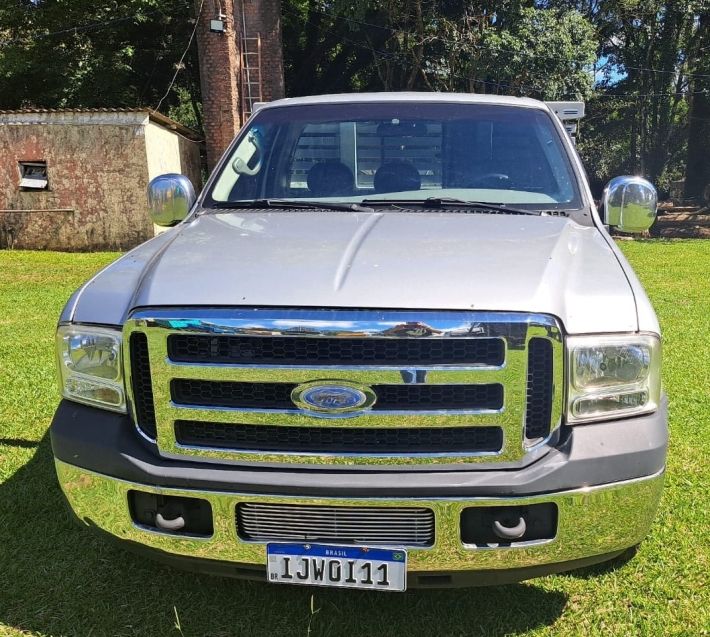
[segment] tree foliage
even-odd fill
[[[367,64],[355,77],[367,85],[386,90],[444,90],[530,94],[543,98],[587,95],[592,91],[593,78],[592,69],[597,46],[593,27],[578,11],[541,8],[531,3],[509,2],[434,0],[377,0],[365,2],[284,0],[287,14],[297,15],[300,10],[302,20],[291,26],[297,31],[299,23],[312,33],[321,24],[327,24],[329,33],[339,39],[337,49]]]
[[[175,66],[186,46],[193,26],[194,4],[187,0],[24,0],[4,0],[0,5],[0,110],[32,106],[62,108],[67,107],[112,107],[155,106],[167,90],[175,70]],[[199,80],[196,51],[193,47],[176,82],[176,88],[166,99],[164,106],[169,108],[187,100],[193,124],[197,118],[191,104],[199,102]]]

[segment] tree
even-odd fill
[[[329,8],[329,3],[315,0],[282,0],[283,19],[282,24],[286,93],[293,96],[357,90],[375,90],[377,86],[371,50],[354,39],[349,23],[339,14],[334,14]]]
[[[559,11],[549,8],[527,7],[516,7],[512,10],[501,14],[496,14],[489,27],[483,30],[480,40],[481,51],[469,72],[472,77],[485,80],[479,92],[500,92],[524,95],[531,95],[540,99],[586,99],[591,95],[593,84],[593,65],[595,60],[596,44],[594,30],[586,18],[576,11]]]

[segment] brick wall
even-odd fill
[[[265,101],[270,101],[284,97],[284,81],[281,26],[281,0],[237,0],[237,3],[243,6],[247,35],[251,37],[261,36],[261,56],[263,92]],[[242,9],[238,5],[237,10]]]
[[[205,0],[197,34],[203,100],[204,122],[208,167],[212,169],[240,127],[241,97],[240,93],[241,57],[241,39],[246,25],[246,36],[250,38],[259,36],[261,40],[261,69],[263,100],[270,101],[284,97],[284,82],[281,31],[281,0],[221,0],[221,9],[224,14],[225,31],[221,33],[210,32],[210,21],[216,18],[215,10],[220,3]]]

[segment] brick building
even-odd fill
[[[202,9],[197,33],[204,116],[203,121],[209,169],[213,167],[242,124],[251,113],[255,102],[275,100],[284,96],[284,84],[281,27],[281,0],[205,0],[197,3]]]
[[[187,174],[198,187],[200,180],[199,144],[192,132],[170,119],[153,111],[121,109],[83,109],[56,111],[38,110],[0,111],[0,248],[73,250],[127,249],[154,236],[154,228],[148,214],[146,187],[150,179],[163,173],[174,172]]]

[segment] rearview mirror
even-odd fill
[[[606,223],[625,233],[638,233],[648,230],[656,219],[657,207],[657,192],[653,185],[642,177],[628,176],[623,176],[612,179],[607,185],[603,194],[603,205]]]
[[[147,188],[149,211],[152,221],[157,225],[167,227],[175,225],[181,221],[187,216],[196,200],[195,190],[190,180],[185,176],[178,174],[165,174],[157,177],[150,181]]]

